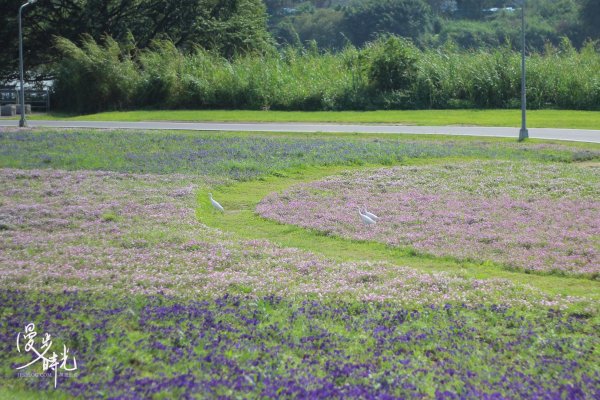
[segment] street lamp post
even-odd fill
[[[24,88],[24,78],[23,55],[23,51],[22,28],[22,11],[26,6],[34,4],[38,0],[29,0],[28,2],[22,5],[19,9],[18,15],[19,37],[19,55],[20,77],[20,93],[21,117],[19,123],[19,127],[26,127],[27,125],[25,114]]]
[[[528,131],[526,127],[526,80],[525,57],[525,18],[524,16],[525,0],[522,0],[521,15],[521,20],[522,24],[521,29],[522,49],[521,76],[521,101],[522,121],[521,128],[519,134],[519,141],[523,141],[523,140],[528,138]]]

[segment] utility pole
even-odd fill
[[[521,101],[522,121],[521,128],[519,134],[519,141],[522,141],[528,138],[528,131],[526,125],[526,84],[525,51],[525,18],[524,14],[525,4],[525,0],[522,0],[521,15],[521,20],[522,24],[521,31],[522,46],[521,79]]]
[[[24,86],[23,48],[22,29],[22,11],[26,6],[34,4],[38,0],[29,0],[28,2],[22,5],[19,9],[18,16],[19,38],[19,55],[20,77],[20,105],[21,117],[19,123],[19,127],[26,127],[27,123],[25,115]]]

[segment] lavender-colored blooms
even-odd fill
[[[600,398],[598,319],[590,307],[574,315],[565,311],[574,298],[552,298],[503,279],[476,280],[449,273],[429,274],[385,263],[338,262],[296,249],[282,248],[264,240],[245,240],[199,224],[195,217],[196,193],[224,181],[191,175],[163,176],[108,172],[0,169],[0,382],[37,391],[55,391],[49,379],[16,379],[14,368],[29,359],[15,350],[15,335],[28,321],[54,336],[57,347],[66,343],[79,365],[77,378],[59,379],[58,390],[70,397],[126,399],[155,398],[320,398],[326,399],[468,398]],[[261,211],[318,215],[324,222],[316,228],[401,245],[423,243],[421,251],[455,248],[457,257],[471,257],[471,252],[490,252],[501,263],[503,252],[516,251],[509,240],[502,249],[492,247],[502,237],[485,223],[503,227],[500,234],[514,228],[506,218],[523,215],[528,219],[519,225],[533,242],[523,242],[524,252],[535,249],[544,232],[531,221],[558,226],[562,231],[545,237],[572,245],[572,261],[581,268],[563,267],[560,253],[548,253],[566,273],[587,273],[579,249],[591,243],[596,252],[585,253],[597,264],[598,237],[590,234],[598,208],[598,177],[593,171],[559,165],[522,163],[477,163],[470,165],[404,168],[365,172],[306,185],[266,200]],[[253,139],[226,141],[216,159],[203,152],[215,142],[187,146],[194,138],[171,134],[158,139],[160,146],[185,140],[181,153],[159,151],[152,157],[142,156],[148,149],[137,149],[125,133],[112,133],[114,142],[101,133],[91,134],[96,142],[131,146],[130,162],[111,166],[122,171],[222,171],[222,163],[251,153],[292,155],[305,150],[315,159],[334,148],[340,155],[333,163],[360,157],[360,142],[274,143],[260,140],[250,152],[240,153]],[[69,152],[45,149],[58,138],[69,144],[78,135],[43,134],[10,130],[0,155],[37,154],[25,167],[70,165]],[[366,205],[383,219],[369,231],[355,219],[357,206]],[[392,158],[418,155],[428,144],[409,144],[395,153],[389,143],[382,147]],[[238,173],[235,164],[227,176],[246,179],[264,172],[247,169]],[[451,153],[440,143],[427,154],[442,157]],[[561,206],[577,210],[565,217],[547,212]],[[442,231],[445,235],[421,238],[419,228]],[[333,211],[307,207],[317,203],[333,204]],[[471,247],[459,247],[470,243],[465,231],[481,240]],[[547,145],[528,144],[517,152]],[[343,221],[345,205],[353,217]],[[375,141],[364,152],[371,154]],[[545,243],[537,252],[552,247]]]
[[[159,293],[187,296],[218,296],[227,291],[259,295],[268,293],[289,296],[323,296],[380,301],[391,300],[406,303],[430,303],[461,302],[476,304],[482,302],[500,302],[528,307],[538,304],[561,307],[571,302],[570,298],[552,298],[502,279],[475,280],[448,273],[424,273],[413,269],[382,263],[358,262],[337,262],[297,249],[278,247],[265,240],[239,240],[198,223],[195,217],[195,187],[212,182],[182,175],[164,176],[123,174],[109,172],[38,170],[28,171],[4,169],[0,173],[1,200],[0,213],[3,223],[9,228],[0,231],[0,287],[55,291],[70,290],[118,291],[130,293]]]
[[[593,322],[558,311],[573,300],[548,297],[505,280],[476,280],[446,273],[430,274],[382,263],[339,263],[299,250],[278,247],[264,240],[241,240],[196,222],[194,192],[213,182],[200,177],[138,175],[101,172],[27,171],[0,169],[0,213],[5,229],[0,231],[0,361],[0,380],[14,382],[14,368],[29,360],[14,349],[14,335],[29,321],[35,321],[40,330],[52,333],[57,345],[67,344],[79,365],[77,377],[59,379],[58,390],[74,397],[128,399],[151,398],[275,398],[288,397],[340,399],[445,398],[519,398],[592,397],[599,392],[600,376],[595,366],[596,327]],[[26,378],[15,383],[36,391],[55,390],[50,380]],[[225,294],[230,293],[249,293],[242,298]]]
[[[510,267],[534,271],[583,275],[594,277],[600,275],[600,175],[593,169],[560,164],[544,164],[501,162],[479,162],[466,164],[417,167],[401,167],[365,172],[350,173],[296,186],[280,194],[271,194],[260,203],[256,210],[264,217],[357,239],[381,241],[394,246],[409,246],[422,253],[483,261],[490,260]],[[365,204],[382,219],[376,225],[368,228],[359,223],[355,211],[357,206]]]

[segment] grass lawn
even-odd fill
[[[466,192],[474,198],[504,194],[524,198],[517,211],[530,213],[525,196],[572,202],[581,208],[582,218],[597,205],[600,145],[532,140],[522,143],[504,139],[344,134],[328,135],[197,132],[156,132],[28,129],[0,129],[0,373],[2,398],[334,398],[596,398],[600,393],[600,282],[595,275],[510,267],[492,251],[482,252],[483,259],[465,260],[453,253],[422,252],[412,246],[391,244],[362,226],[357,218],[346,221],[337,204],[368,193],[372,185],[382,192],[381,206],[392,204],[397,194],[411,191],[396,181],[442,195]],[[15,368],[32,360],[31,353],[16,350],[15,337],[34,322],[39,346],[44,332],[52,334],[52,349],[59,354],[66,345],[79,366],[74,377],[59,377],[56,390],[52,379],[18,377]],[[583,271],[586,254],[593,261],[599,240],[593,226],[582,225],[576,234],[567,230],[562,240],[593,244],[583,255],[575,245],[569,254]],[[306,205],[316,197],[322,204],[317,219],[343,225],[338,231],[307,227],[293,219],[313,212]],[[281,198],[292,220],[262,217],[256,208],[266,198]],[[225,214],[214,212],[208,200],[209,191],[225,207]],[[442,214],[446,229],[459,226]],[[400,229],[406,221],[396,218],[392,229]],[[41,373],[41,363],[26,370]],[[549,243],[530,243],[533,249]],[[427,210],[413,208],[428,218]]]
[[[230,122],[305,122],[358,123],[401,124],[431,126],[456,125],[481,126],[517,127],[521,125],[521,110],[442,110],[378,111],[306,112],[229,110],[155,110],[151,111],[106,112],[97,114],[76,116],[59,114],[45,114],[33,115],[31,119],[57,119],[91,121],[197,121]],[[600,129],[600,111],[545,110],[530,110],[527,115],[529,127],[550,128]]]
[[[400,138],[392,138],[388,135],[356,134],[328,134],[323,136],[301,133],[272,134],[228,132],[145,132],[109,130],[29,130],[7,129],[0,133],[0,167],[21,168],[51,168],[75,170],[105,170],[127,172],[165,174],[172,173],[190,173],[231,178],[239,181],[252,180],[268,175],[285,174],[286,170],[314,166],[343,166],[396,165],[409,161],[414,163],[440,159],[468,160],[485,159],[508,159],[565,162],[593,161],[599,157],[600,145],[588,143],[568,143],[534,140],[518,143],[511,139],[452,136],[404,135]]]
[[[255,208],[263,198],[274,191],[281,191],[299,183],[310,182],[337,172],[348,171],[348,167],[333,168],[329,167],[298,171],[283,178],[273,176],[250,182],[221,186],[212,190],[214,197],[222,200],[222,204],[229,211],[223,215],[213,212],[205,191],[200,194],[199,201],[198,218],[202,223],[230,232],[235,232],[247,238],[267,239],[282,246],[298,248],[310,251],[343,261],[358,260],[384,261],[429,272],[453,272],[472,279],[483,279],[496,278],[507,279],[520,284],[526,284],[551,295],[579,296],[600,301],[600,281],[593,279],[578,278],[545,273],[537,274],[517,272],[492,261],[460,261],[451,257],[437,257],[421,254],[412,248],[390,246],[375,240],[354,240],[341,237],[332,232],[327,233],[320,230],[307,229],[266,219],[255,212]],[[354,170],[365,169],[354,167]]]

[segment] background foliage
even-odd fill
[[[75,42],[87,43],[89,38],[99,40],[104,36],[109,35],[125,47],[143,49],[148,47],[156,39],[167,38],[183,51],[190,51],[199,46],[216,52],[226,57],[251,52],[265,52],[272,46],[271,39],[267,31],[267,15],[263,0],[179,0],[175,1],[157,0],[44,0],[26,8],[23,15],[25,57],[28,70],[39,77],[54,75],[50,65],[56,60],[56,51],[53,47],[53,36],[60,36]],[[14,79],[18,70],[18,42],[17,13],[21,3],[10,0],[0,0],[0,81]]]
[[[520,11],[518,3],[501,0],[396,0],[374,1],[342,0],[266,0],[267,8],[270,15],[269,25],[275,39],[281,45],[304,43],[315,39],[320,47],[340,50],[348,41],[358,46],[379,36],[392,33],[411,38],[421,47],[441,46],[450,38],[463,48],[493,47],[508,42],[514,45],[518,44],[520,29]],[[599,39],[600,33],[594,21],[600,12],[597,0],[527,0],[526,6],[528,46],[533,50],[541,51],[547,41],[556,46],[565,35],[578,48],[588,39]],[[321,32],[315,36],[314,31]]]
[[[229,108],[303,110],[500,107],[509,108],[518,106],[518,55],[520,31],[520,11],[514,3],[497,0],[309,0],[176,0],[47,0],[26,8],[24,16],[26,70],[32,80],[54,79],[54,104],[63,110],[81,112],[138,108]],[[531,0],[526,2],[530,106],[598,110],[598,80],[598,0]],[[9,0],[0,0],[0,85],[17,78],[17,12],[19,4]]]
[[[55,87],[55,105],[63,110],[82,113],[145,107],[166,109],[175,108],[201,109],[206,108],[304,110],[452,108],[518,108],[520,104],[520,53],[506,45],[493,50],[462,50],[451,44],[441,49],[420,50],[405,39],[393,36],[380,38],[361,49],[349,45],[340,52],[320,52],[315,48],[303,50],[291,47],[261,55],[252,54],[227,59],[219,54],[198,48],[193,53],[183,53],[170,41],[155,41],[150,48],[143,50],[120,46],[110,38],[99,44],[87,35],[80,47],[66,39],[57,40],[56,46],[63,56],[58,66]],[[592,41],[577,51],[566,38],[558,47],[548,45],[543,52],[531,54],[528,63],[528,104],[533,108],[600,109],[600,54]]]

